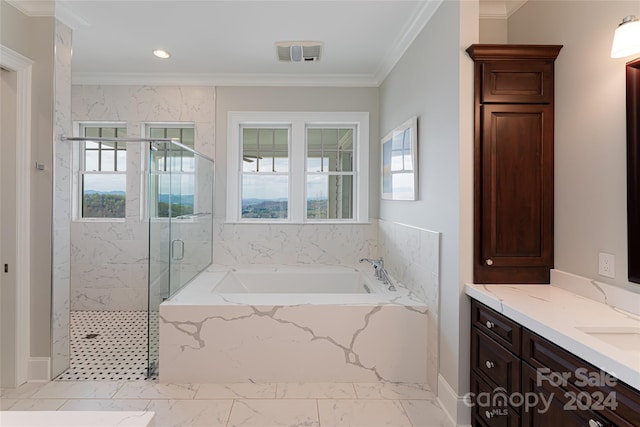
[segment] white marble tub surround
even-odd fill
[[[353,223],[331,224],[312,223],[304,224],[227,223],[223,218],[214,218],[214,259],[216,263],[227,265],[265,264],[269,265],[318,264],[328,265],[343,264],[348,265],[357,263],[360,258],[367,257],[372,258],[377,255],[377,220],[364,224]]]
[[[437,390],[439,339],[439,265],[440,233],[434,231],[384,220],[378,220],[378,241],[379,255],[385,259],[385,268],[419,298],[425,302],[428,308],[428,383],[433,390]]]
[[[640,316],[568,291],[554,285],[477,285],[467,284],[465,290],[468,295],[501,313],[534,332],[635,388],[640,390],[640,351],[623,350],[586,333],[579,329],[584,327],[631,328],[640,331]]]
[[[379,381],[402,382],[426,382],[428,308],[401,285],[396,293],[379,284],[375,293],[349,294],[323,293],[215,293],[216,280],[220,280],[228,273],[227,268],[220,271],[208,271],[160,306],[160,379],[161,383],[190,382],[230,383],[239,382],[374,382]],[[275,269],[317,269],[317,266],[270,266]],[[357,267],[334,266],[322,268],[352,270]],[[373,277],[373,272],[360,271]]]

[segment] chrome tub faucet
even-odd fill
[[[397,291],[387,272],[384,267],[384,261],[382,257],[378,259],[363,258],[359,260],[360,263],[367,262],[371,264],[374,268],[375,277],[380,281],[387,285],[389,285],[388,289],[391,291]]]

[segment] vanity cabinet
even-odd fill
[[[553,197],[554,105],[554,61],[562,46],[554,45],[472,45],[466,50],[475,63],[474,212],[474,283],[549,283],[549,270],[553,267]]]
[[[640,427],[640,392],[623,383],[551,342],[477,301],[472,299],[471,328],[471,392],[474,397],[472,413],[473,425],[484,427],[555,427],[610,427]]]

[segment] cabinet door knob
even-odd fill
[[[603,425],[600,421],[592,419],[590,419],[589,422],[589,427],[603,427]]]
[[[494,323],[490,321],[486,321],[486,327],[489,329],[491,329],[495,327],[495,324]]]
[[[493,260],[489,258],[490,259],[486,259],[485,262],[488,266],[494,265],[493,264]]]
[[[485,363],[486,367],[489,369],[491,369],[495,367],[495,364],[491,361],[487,360]]]

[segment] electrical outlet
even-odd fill
[[[599,258],[598,273],[599,275],[611,278],[615,278],[615,256],[611,254],[603,253],[599,253]]]

